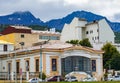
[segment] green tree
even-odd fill
[[[92,47],[91,43],[90,43],[88,38],[86,38],[80,41],[81,40],[74,40],[66,41],[66,43],[69,43],[75,45],[79,45],[83,46]]]
[[[119,56],[119,53],[115,46],[114,46],[110,43],[105,44],[102,48],[103,52],[104,50],[103,59],[103,65],[105,69],[108,69],[111,65],[113,69],[114,68],[116,68],[113,66],[116,66],[112,64],[114,64],[113,60],[114,62],[115,58]]]
[[[111,69],[120,70],[120,54],[113,56],[110,62],[110,67]]]
[[[79,44],[79,40],[69,40],[71,41],[66,41],[66,43],[69,43],[74,45],[78,45]]]
[[[42,80],[45,80],[46,76],[45,73],[42,73]],[[41,77],[39,73],[39,79]]]
[[[82,40],[78,43],[82,46],[92,47],[91,43],[90,43],[88,38],[86,38]]]

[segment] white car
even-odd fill
[[[65,81],[71,82],[78,81],[75,76],[67,76],[66,78],[65,76]]]
[[[113,79],[113,81],[120,81],[120,76],[114,76]]]
[[[26,82],[33,83],[42,82],[42,79],[36,78],[32,78],[30,79]]]
[[[110,77],[109,76],[107,80],[109,81],[113,81],[113,76]]]
[[[88,78],[85,78],[81,81],[97,81],[96,78],[90,77],[86,77]]]

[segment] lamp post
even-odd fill
[[[14,53],[15,57],[14,55],[15,61],[15,68],[16,66],[15,71],[15,83],[17,83],[17,69],[16,71],[17,67],[16,58],[17,54],[17,50],[15,50]],[[20,42],[19,44],[20,44],[22,48],[23,44],[23,43]]]
[[[50,41],[48,40],[46,41],[44,41],[40,43],[40,62],[39,60],[40,64],[40,77],[42,81],[42,45],[46,44]]]
[[[15,49],[15,68],[16,66],[15,71],[15,83],[17,83],[17,74],[16,67],[17,69],[16,64],[16,53],[17,53]]]
[[[42,81],[42,43],[40,46],[40,77]]]

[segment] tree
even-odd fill
[[[111,65],[113,69],[114,67],[116,69],[115,65],[112,65],[116,63],[115,59],[115,58],[119,57],[117,58],[120,58],[120,57],[119,53],[115,46],[111,45],[111,43],[109,43],[105,44],[102,48],[103,52],[104,50],[103,59],[103,65],[105,69],[108,69]],[[115,62],[113,62],[114,60]],[[117,63],[116,65],[118,65]],[[120,59],[119,59],[119,60],[120,60]]]
[[[92,47],[91,43],[90,43],[88,38],[86,38],[82,40],[78,43],[82,46]]]
[[[79,44],[79,40],[69,40],[71,41],[66,41],[66,43],[69,43],[74,45],[78,45]]]
[[[45,80],[46,76],[45,73],[42,73],[42,80]],[[40,75],[39,73],[39,77],[40,79]]]
[[[75,45],[79,45],[83,46],[92,47],[91,43],[90,43],[88,38],[86,38],[80,41],[81,40],[74,40],[66,41],[66,43],[69,43]]]
[[[110,65],[111,69],[120,70],[120,54],[118,55],[113,56],[110,62],[111,62]]]

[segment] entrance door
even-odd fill
[[[11,63],[8,63],[8,78],[10,81],[11,75],[10,77],[11,73]]]

